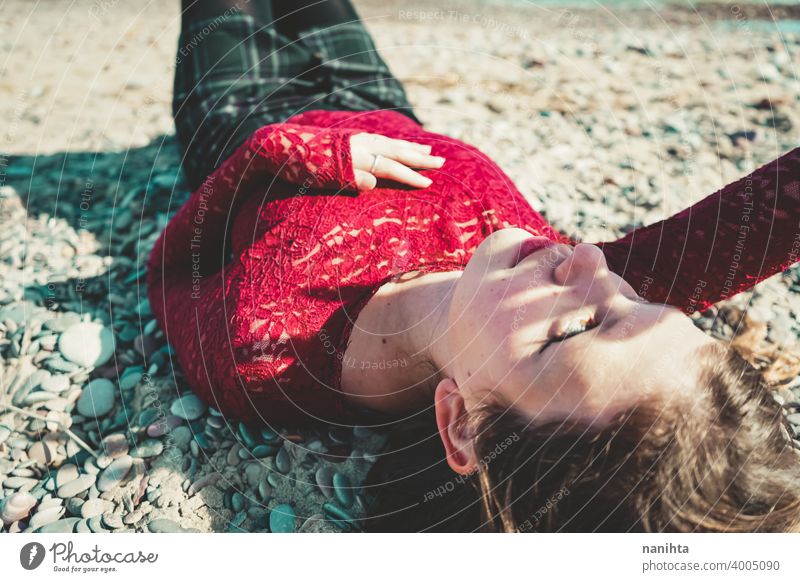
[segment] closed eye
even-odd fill
[[[544,352],[546,348],[553,344],[561,342],[571,337],[573,337],[586,332],[598,326],[601,322],[593,321],[583,327],[575,331],[570,331],[562,334],[554,338],[548,339],[544,344],[537,352],[538,355]]]

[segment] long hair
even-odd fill
[[[762,373],[735,348],[717,341],[697,355],[705,362],[700,403],[648,399],[626,410],[601,427],[579,422],[551,422],[535,425],[514,410],[492,405],[465,419],[479,464],[476,472],[462,477],[448,467],[431,411],[397,427],[390,435],[387,447],[368,475],[366,488],[371,504],[363,526],[367,531],[606,532],[757,532],[800,531],[800,456],[791,439],[791,430]]]

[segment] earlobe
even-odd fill
[[[434,398],[437,426],[445,449],[447,462],[451,469],[457,473],[464,475],[474,472],[477,465],[474,459],[474,453],[471,440],[463,431],[467,413],[464,401],[454,380],[450,378],[443,378],[436,387]]]

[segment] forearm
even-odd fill
[[[665,220],[635,230],[616,241],[599,244],[604,250],[610,268],[622,276],[647,300],[675,305],[689,314],[744,291],[761,281],[789,267],[800,258],[800,147],[718,191],[683,211]]]

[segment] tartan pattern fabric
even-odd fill
[[[378,53],[372,40],[360,21],[338,23],[331,26],[310,28],[294,39],[283,34],[274,26],[259,27],[251,15],[234,13],[221,15],[212,20],[194,21],[182,31],[177,51],[173,106],[177,137],[183,152],[182,165],[193,190],[257,129],[265,125],[282,122],[301,112],[314,109],[355,111],[390,109],[404,114],[418,123],[401,84],[391,73]]]

